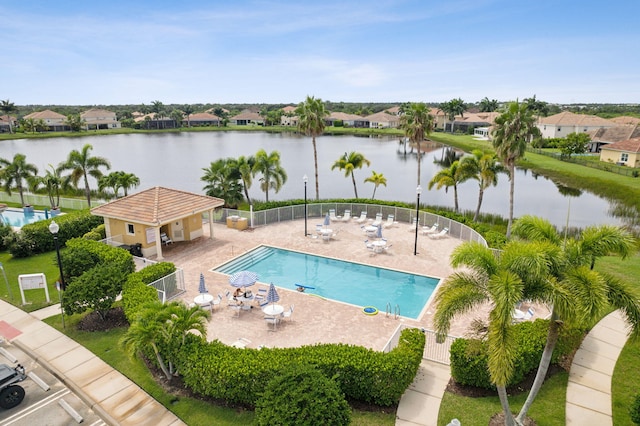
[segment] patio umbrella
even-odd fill
[[[382,225],[379,225],[377,231],[377,235],[376,233],[377,238],[382,238]]]
[[[324,220],[324,226],[329,226],[331,222],[329,213],[327,213]]]
[[[208,293],[208,291],[205,285],[205,281],[203,273],[200,274],[199,287],[199,293],[201,294]]]
[[[250,271],[240,271],[230,276],[229,283],[234,287],[238,288],[242,287],[246,287],[254,285],[259,278],[258,274]]]
[[[267,292],[266,298],[266,302],[274,304],[276,302],[280,299],[276,289],[273,283],[271,283]]]

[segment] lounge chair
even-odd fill
[[[394,215],[390,214],[387,217],[387,221],[383,223],[384,228],[389,228],[397,224],[398,222],[395,221]]]
[[[212,312],[213,310],[213,309],[216,305],[220,305],[222,301],[222,295],[220,294],[218,294],[218,296],[214,298],[212,302],[210,303],[211,307]]]
[[[434,223],[431,227],[425,226],[422,227],[422,234],[424,235],[436,233],[438,229],[439,225],[438,223]]]
[[[374,226],[378,226],[382,225],[382,213],[377,213],[374,222],[370,225]]]
[[[336,212],[335,209],[330,209],[329,212],[329,216],[331,221],[337,221],[341,220],[341,218],[340,216],[336,216]]]
[[[232,344],[231,346],[242,349],[246,348],[247,345],[251,343],[251,341],[245,338],[243,338],[241,337]]]
[[[348,222],[351,218],[351,212],[350,210],[346,210],[345,209],[344,214],[341,220],[344,222]]]
[[[529,307],[527,311],[524,315],[523,320],[530,320],[535,314],[535,310],[531,307]]]
[[[366,222],[367,218],[367,212],[365,211],[361,211],[360,217],[355,220],[356,222],[360,224]]]
[[[168,237],[166,233],[165,234],[164,232],[160,234],[161,242],[165,245],[167,245],[173,243],[173,241]]]
[[[409,232],[415,232],[416,228],[416,222],[418,222],[418,226],[419,226],[419,221],[416,219],[418,218],[413,218],[411,226],[408,228]]]
[[[389,249],[394,245],[392,244],[391,244],[384,246],[383,249],[384,252],[387,253]]]
[[[444,238],[447,233],[448,233],[449,229],[446,227],[439,232],[434,234],[428,234],[427,236],[432,239],[437,239]]]

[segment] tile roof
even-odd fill
[[[288,112],[293,112],[297,109],[296,108],[295,106],[287,106],[283,108],[282,107],[283,112],[287,113]]]
[[[354,114],[350,114],[342,112],[333,112],[329,115],[328,119],[347,121],[359,120],[363,118],[364,117]]]
[[[91,213],[98,216],[123,220],[154,226],[159,226],[195,214],[204,212],[224,205],[224,200],[217,198],[174,189],[157,186],[128,196],[91,209]]]
[[[621,151],[633,153],[640,153],[640,136],[635,138],[629,139],[611,144],[601,146],[601,150],[608,150]]]
[[[54,119],[63,120],[67,117],[63,115],[50,110],[45,110],[43,111],[35,112],[27,115],[23,117],[26,119],[32,118],[36,120],[43,119]]]
[[[548,117],[541,117],[537,123],[541,124],[567,126],[589,126],[593,127],[597,126],[602,127],[611,127],[616,125],[615,123],[600,117],[592,115],[581,114],[577,114],[567,111],[562,112]]]
[[[90,109],[81,113],[81,117],[84,118],[98,118],[103,119],[108,117],[109,118],[114,118],[116,114],[114,112],[103,109],[99,109],[95,108],[94,109]]]
[[[596,129],[589,132],[588,133],[592,141],[613,143],[622,141],[633,138],[640,137],[640,126],[619,125],[609,128],[601,129]]]
[[[611,118],[610,121],[620,125],[636,125],[640,124],[640,118],[628,116],[618,116],[620,117]]]
[[[209,112],[205,112],[203,113],[199,113],[191,114],[189,118],[191,122],[192,121],[219,121],[220,119],[219,117],[213,114],[207,113]],[[183,121],[187,120],[186,115]]]
[[[263,121],[264,119],[259,113],[248,111],[244,111],[239,114],[235,116],[232,117],[231,120],[244,120],[259,121]]]
[[[397,122],[399,121],[399,117],[394,115],[388,114],[384,112],[379,112],[367,116],[363,118],[369,121],[380,122]]]

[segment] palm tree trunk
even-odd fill
[[[245,195],[247,201],[251,206],[251,200],[250,200],[247,188],[247,186],[244,180],[243,181],[243,187]]]
[[[167,378],[167,380],[171,380],[171,374],[167,368],[167,367],[156,345],[152,343],[152,347],[156,356],[159,365],[161,369]]]
[[[560,323],[557,319],[555,312],[552,312],[547,339],[535,378],[528,396],[517,417],[517,421],[521,423],[526,416],[529,409],[542,386],[552,359],[552,355],[559,337]]]
[[[479,194],[477,207],[474,215],[473,219],[474,223],[478,219],[481,207],[482,202],[483,200],[483,196],[484,190],[481,185],[479,190]]]
[[[510,238],[511,230],[513,219],[514,195],[514,182],[515,166],[512,162],[509,166],[510,175],[509,179],[510,183],[509,196],[509,213],[507,229],[506,234],[506,238],[509,239]]]
[[[455,185],[453,186],[454,190],[454,212],[458,213],[459,209],[457,185]]]
[[[376,189],[377,189],[377,185],[374,186],[374,190],[372,195],[372,199],[371,197],[372,201],[375,197]]]
[[[318,165],[317,152],[316,141],[315,136],[312,136],[312,141],[314,157],[315,180],[315,184],[316,200],[319,200],[319,192],[318,171]]]
[[[357,190],[355,178],[353,171],[352,170],[351,174],[353,185],[354,186],[355,198],[358,199],[358,195]]]
[[[88,206],[90,209],[91,205],[91,202],[90,189],[87,176],[85,172],[84,176],[85,190],[85,194],[88,202]]]
[[[497,386],[497,389],[500,401],[505,417],[505,426],[515,426],[515,420],[509,406],[506,390],[505,386]]]

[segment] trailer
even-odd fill
[[[5,364],[0,364],[0,407],[6,409],[10,409],[15,407],[23,401],[25,394],[25,390],[20,386],[15,383],[21,382],[27,378],[24,367],[19,364],[13,368]]]

